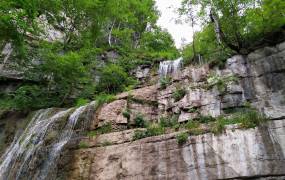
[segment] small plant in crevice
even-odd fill
[[[199,112],[198,108],[199,109],[198,107],[193,107],[187,110],[189,111],[186,112],[191,113],[195,113]]]
[[[103,104],[111,102],[117,99],[116,98],[114,95],[102,93],[102,94],[97,95],[95,98],[96,102],[95,107],[96,109],[103,105]]]
[[[178,119],[178,115],[173,115],[170,117],[161,117],[159,121],[159,123],[161,127],[166,127],[164,128],[168,127],[173,128],[179,126]]]
[[[153,123],[154,124],[150,124],[147,128],[147,129],[146,133],[148,137],[155,136],[157,136],[165,133],[165,128],[160,126],[159,124]]]
[[[171,83],[171,78],[168,76],[161,78],[160,81],[160,88],[162,89],[166,89]]]
[[[129,109],[125,109],[122,113],[123,116],[129,120],[130,118],[130,110]]]
[[[177,88],[172,95],[172,97],[174,100],[176,102],[182,99],[186,94],[187,93],[185,89],[181,88]]]
[[[108,142],[107,140],[103,142],[101,146],[104,147],[113,145],[113,143],[109,141]]]
[[[146,127],[146,123],[142,115],[140,114],[138,114],[134,119],[134,123],[136,124],[134,124],[136,128],[142,128]]]
[[[190,120],[192,121],[188,121],[184,126],[184,128],[186,128],[191,135],[199,135],[204,133],[203,128],[202,130],[200,126],[201,124],[197,121],[196,121]]]
[[[211,74],[209,78],[208,76],[207,83],[207,87],[205,88],[209,89],[215,87],[213,86],[217,86],[218,90],[222,93],[224,93],[226,90],[227,85],[232,82],[236,82],[238,81],[237,77],[233,76],[234,75],[226,76],[221,76],[216,74],[212,74],[212,76]]]
[[[180,145],[185,144],[187,142],[189,134],[187,132],[184,132],[180,133],[177,135],[176,136],[177,143]]]
[[[236,123],[231,123],[225,118],[221,116],[216,120],[216,121],[210,124],[210,131],[215,134],[219,134],[223,132],[225,128],[226,125],[230,124],[234,124]]]
[[[84,149],[89,147],[89,145],[85,142],[81,141],[78,146],[80,149]]]
[[[105,124],[94,131],[92,131],[88,132],[88,133],[87,135],[91,137],[98,136],[96,135],[104,134],[112,132],[112,125],[111,123],[107,123]]]
[[[146,130],[135,130],[133,137],[133,141],[145,138],[147,137]]]
[[[266,121],[267,121],[267,118],[262,114],[261,114],[257,111],[253,109],[248,109],[243,112],[240,112],[235,114],[231,117],[232,121],[234,121],[238,123],[241,123],[241,126],[244,128],[253,128],[257,126]]]
[[[156,136],[160,135],[165,134],[165,128],[156,123],[152,123],[147,126],[146,130],[135,130],[133,137],[133,141],[134,140],[142,139],[147,137]]]
[[[200,122],[201,123],[207,123],[212,122],[216,120],[217,119],[211,116],[205,116],[202,115],[198,116],[195,120]]]

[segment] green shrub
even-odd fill
[[[188,129],[192,129],[199,128],[200,124],[200,123],[196,121],[191,120],[187,122],[184,126],[184,127]]]
[[[174,93],[173,92],[172,97],[174,100],[176,102],[182,99],[186,94],[187,93],[185,89],[181,88],[177,88],[179,89],[176,89]]]
[[[187,142],[189,134],[188,136],[188,133],[184,132],[183,132],[181,133],[177,135],[176,134],[176,139],[179,145],[181,145]]]
[[[174,127],[176,126],[177,128],[177,124],[179,126],[178,120],[178,116],[176,115],[171,116],[173,117],[161,117],[159,121],[159,123],[161,127],[166,127],[164,128],[169,127]]]
[[[215,86],[217,86],[218,90],[222,93],[224,93],[226,91],[226,87],[229,83],[234,82],[236,82],[238,79],[234,76],[220,76],[216,74],[212,75],[207,79],[208,86],[207,84],[207,89],[209,89]]]
[[[131,110],[128,109],[124,110],[122,114],[123,114],[123,116],[129,120],[131,115],[130,116],[130,111]]]
[[[103,93],[101,94],[100,94],[95,97],[96,103],[95,105],[96,107],[97,108],[106,103],[112,102],[112,101],[116,100],[116,97],[113,95]]]
[[[171,82],[171,78],[168,76],[166,77],[164,77],[160,79],[160,88],[162,89],[166,89],[167,87],[168,86],[169,86]]]
[[[142,128],[146,127],[146,123],[142,115],[140,114],[136,116],[134,120],[135,126],[137,128]]]
[[[160,135],[165,133],[165,128],[160,126],[159,124],[154,124],[156,123],[149,125],[147,128],[147,133],[146,131],[147,137],[156,136]]]
[[[233,122],[227,121],[229,120],[225,118],[221,116],[222,117],[220,117],[215,121],[217,122],[212,123],[210,127],[210,131],[215,134],[219,134],[222,133],[225,128],[226,125],[231,124],[236,124]]]
[[[241,123],[242,127],[247,128],[253,128],[257,126],[266,121],[266,119],[263,115],[259,113],[255,110],[251,109],[248,109],[248,110],[234,114],[231,118],[231,121],[233,121],[237,123]]]
[[[88,99],[80,98],[76,100],[76,107],[77,107],[83,106],[89,103],[90,101]]]
[[[142,139],[147,137],[147,135],[146,130],[135,130],[133,137],[134,142],[136,140]]]
[[[49,94],[44,87],[35,85],[24,85],[17,89],[13,95],[12,102],[13,100],[13,105],[16,109],[25,110],[37,109],[44,108],[52,106],[56,106],[60,104],[60,98],[57,97],[52,94]]]
[[[101,70],[100,75],[100,79],[98,84],[97,87],[98,92],[103,92],[112,94],[115,93],[123,91],[125,87],[126,87],[134,83],[134,80],[131,78],[129,76],[124,70],[123,68],[119,66],[114,64],[111,64],[106,66]]]
[[[198,121],[201,123],[207,123],[212,122],[216,120],[214,117],[210,116],[200,116],[197,118],[197,122]]]

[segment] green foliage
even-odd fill
[[[179,125],[178,120],[178,116],[176,115],[171,116],[173,117],[161,117],[159,121],[160,126],[166,128],[168,127],[177,128],[177,125]]]
[[[222,93],[224,93],[226,91],[226,87],[229,83],[233,82],[237,82],[238,79],[234,76],[220,76],[216,74],[209,76],[207,80],[208,86],[207,84],[208,89],[213,87],[216,86],[217,86],[218,90]]]
[[[172,97],[174,100],[176,102],[182,99],[186,94],[187,93],[185,89],[181,88],[177,88],[172,95]]]
[[[98,84],[96,88],[97,88],[98,92],[116,93],[121,91],[124,90],[125,87],[130,85],[134,82],[124,70],[123,68],[117,65],[111,64],[103,68],[101,72],[100,73],[100,79]]]
[[[36,0],[2,0],[0,3],[0,42],[12,42],[15,49],[25,55],[20,59],[32,67],[26,75],[28,80],[33,80],[40,83],[26,87],[22,87],[14,94],[9,95],[0,101],[1,106],[7,108],[14,108],[17,104],[17,108],[34,109],[55,106],[69,106],[74,104],[81,105],[90,100],[96,95],[106,93],[116,93],[127,89],[131,89],[135,87],[136,83],[128,73],[139,64],[144,64],[149,62],[153,63],[152,57],[173,56],[177,56],[177,51],[169,34],[155,26],[159,14],[155,6],[155,1],[151,0],[134,0],[130,1],[126,0],[110,0],[106,1],[98,0],[94,1],[86,0],[75,1],[61,0],[48,1]],[[118,50],[122,58],[115,64],[111,64],[104,67],[98,60],[101,54],[110,49]],[[58,42],[46,42],[42,37],[46,34],[43,22],[46,18],[48,24],[64,35],[62,41]],[[32,49],[34,52],[32,57],[28,56],[26,51]],[[152,49],[157,47],[152,44],[156,40],[156,45],[160,45],[160,49]],[[94,81],[95,77],[101,76],[98,83]],[[32,60],[40,60],[35,64]]]
[[[79,144],[79,148],[81,149],[85,149],[89,147],[89,145],[85,142],[81,141]]]
[[[215,133],[216,134],[221,133],[224,129],[226,125],[233,124],[241,124],[241,127],[246,128],[253,128],[257,126],[266,121],[266,118],[261,114],[256,111],[257,110],[251,109],[246,109],[246,110],[232,114],[231,116],[226,118],[226,117],[221,116],[212,124],[211,128],[211,132]]]
[[[112,132],[112,125],[111,123],[107,123],[105,124],[94,131],[92,131],[88,132],[88,136],[92,137],[102,134],[106,134]]]
[[[255,110],[251,109],[248,109],[243,112],[235,113],[231,119],[231,120],[235,122],[241,123],[242,127],[247,128],[253,128],[259,125],[267,120],[263,115],[259,113]]]
[[[122,114],[123,114],[123,116],[129,120],[131,115],[130,116],[130,111],[131,110],[128,109],[124,110]]]
[[[157,136],[165,133],[165,128],[161,126],[160,125],[160,124],[153,123],[153,124],[148,125],[147,129],[145,130],[135,130],[133,137],[133,140],[143,139],[144,138],[153,136]]]
[[[96,104],[95,103],[96,109],[106,103],[112,102],[112,101],[116,100],[116,97],[113,95],[102,93],[103,94],[99,94],[95,96]]]
[[[194,38],[194,42],[184,48],[182,53],[187,63],[197,63],[197,57],[195,59],[192,45],[195,44],[196,54],[201,55],[203,62],[208,62],[212,61],[215,65],[219,65],[223,64],[223,61],[233,53],[240,53],[244,54],[248,53],[258,40],[265,42],[264,38],[266,34],[273,32],[285,25],[284,10],[285,2],[281,0],[264,0],[260,1],[250,0],[219,0],[213,1],[203,0],[199,1],[195,0],[182,0],[182,7],[180,10],[180,14],[189,15],[189,10],[194,9],[198,11],[197,13],[192,13],[192,17],[187,18],[195,23],[199,22],[204,25],[203,29],[199,32],[195,33]],[[215,25],[213,17],[214,15],[219,24],[220,30],[215,32]],[[209,16],[209,10],[211,10],[212,17]],[[217,36],[221,40],[221,44],[217,40]],[[220,32],[219,36],[216,32]]]
[[[221,66],[226,59],[232,55],[232,54],[231,50],[225,47],[222,47],[217,43],[214,30],[212,24],[205,26],[200,32],[196,32],[195,37],[195,46],[196,54],[200,55],[200,62],[198,57],[195,58],[192,46],[192,44],[190,44],[186,46],[182,49],[182,54],[183,60],[185,65],[191,64],[206,63],[212,63],[210,64],[216,63],[215,65]]]
[[[160,124],[152,123],[154,124],[150,124],[147,128],[146,134],[148,136],[146,137],[157,136],[165,133],[165,128],[160,126]]]
[[[196,122],[197,121],[201,123],[207,123],[212,122],[216,120],[214,117],[210,116],[201,116],[201,115],[197,118]]]
[[[23,85],[18,88],[15,92],[8,94],[4,94],[0,95],[1,99],[0,101],[0,105],[1,109],[6,109],[6,110],[10,109],[19,110],[32,110],[44,108],[60,104],[60,99],[56,97],[55,98],[53,94],[48,93],[46,87],[42,85],[30,85],[26,84],[28,85]]]
[[[181,133],[177,135],[176,134],[176,139],[178,144],[181,145],[186,143],[188,139],[188,135],[189,136],[187,132],[183,132]]]
[[[143,128],[146,127],[146,123],[142,115],[140,114],[139,114],[135,117],[134,121],[135,125],[135,127],[139,128]]]
[[[161,89],[165,89],[169,86],[171,82],[171,78],[168,76],[166,77],[164,77],[160,79],[160,87]]]
[[[179,54],[174,44],[174,41],[171,36],[168,32],[160,29],[161,28],[156,27],[153,31],[148,31],[144,33],[143,32],[142,38],[140,43],[141,49],[142,49],[149,52],[167,52],[172,53],[172,55],[171,59],[174,59],[179,56]]]
[[[135,130],[133,137],[133,141],[134,141],[148,137],[147,136],[146,131],[144,130]]]
[[[76,100],[76,107],[84,106],[85,105],[90,102],[88,99],[80,98]]]
[[[107,140],[103,142],[102,145],[103,147],[112,145],[113,143],[109,141],[108,142]]]

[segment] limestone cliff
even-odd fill
[[[71,163],[61,165],[64,173],[59,173],[59,177],[67,177],[67,179],[190,179],[242,179],[246,178],[261,179],[285,179],[285,173],[285,102],[285,65],[285,42],[273,47],[266,47],[255,51],[247,56],[237,55],[227,60],[226,64],[224,69],[211,69],[207,65],[200,67],[186,67],[182,71],[172,75],[172,80],[169,86],[163,89],[157,84],[118,95],[116,101],[106,104],[97,112],[97,116],[92,123],[91,129],[95,129],[110,121],[116,132],[93,137],[87,137],[82,140],[87,146],[82,149],[72,150]],[[195,136],[189,136],[187,142],[182,145],[178,144],[175,137],[178,132],[132,141],[134,130],[127,130],[127,124],[133,122],[136,114],[142,114],[148,121],[156,122],[160,117],[175,114],[179,115],[178,121],[182,123],[199,115],[210,115],[216,117],[222,114],[226,114],[237,109],[245,107],[249,103],[263,113],[271,120],[259,127],[246,130],[241,129],[237,126],[228,126],[222,134],[216,135],[211,133]],[[209,76],[214,76],[218,78],[233,76],[238,78],[234,81],[226,84],[224,89],[220,90],[215,86],[209,86]],[[173,95],[177,88],[187,89],[185,94],[180,100],[175,101]],[[122,115],[125,109],[129,109],[130,115],[129,120]]]
[[[171,73],[166,86],[158,83],[159,75],[151,76],[150,66],[138,68],[141,72],[136,73],[139,79],[143,79],[144,87],[117,95],[115,100],[96,109],[94,103],[79,108],[66,110],[41,110],[43,115],[34,117],[24,132],[29,135],[23,135],[8,148],[16,151],[15,144],[22,148],[22,152],[14,152],[16,159],[6,151],[6,155],[2,156],[1,161],[0,180],[18,177],[25,179],[98,179],[104,180],[119,179],[227,179],[285,179],[285,42],[272,47],[266,47],[255,51],[246,56],[237,55],[227,60],[224,69],[211,68],[207,65],[197,67],[189,66]],[[218,117],[222,115],[229,117],[231,113],[250,106],[254,107],[267,116],[268,121],[255,128],[245,129],[238,124],[228,126],[219,134],[214,134],[209,131],[209,125],[202,126],[204,131],[197,134],[188,134],[184,143],[178,143],[177,135],[186,130],[178,128],[167,131],[163,135],[148,137],[134,141],[133,137],[137,130],[134,125],[138,115],[143,117],[147,122],[158,122],[161,117],[176,116],[179,123],[184,124],[200,116],[207,116]],[[43,122],[42,128],[47,134],[38,131],[33,131],[33,127],[38,127],[37,121]],[[106,124],[110,125],[111,130],[106,133],[98,133],[98,129],[105,128]],[[7,129],[6,123],[1,123],[0,128],[0,134]],[[17,172],[20,166],[23,170]],[[96,136],[91,135],[95,130]],[[177,93],[180,89],[182,93]],[[52,167],[52,171],[47,170]]]

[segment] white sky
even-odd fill
[[[156,0],[156,5],[161,13],[161,16],[158,21],[158,25],[163,28],[167,29],[168,31],[172,36],[175,41],[176,46],[179,48],[181,47],[183,43],[182,38],[186,39],[186,44],[192,41],[192,34],[193,32],[190,25],[185,23],[183,24],[176,24],[174,20],[178,18],[178,13],[175,13],[175,9],[179,8],[182,0]]]

